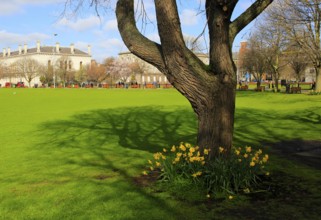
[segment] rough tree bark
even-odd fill
[[[162,73],[166,75],[171,84],[182,94],[189,100],[198,118],[198,129],[197,144],[202,148],[206,147],[212,149],[211,156],[216,156],[219,146],[225,147],[229,151],[232,147],[234,119],[236,79],[236,68],[233,61],[231,48],[234,38],[243,28],[260,14],[274,0],[258,0],[251,5],[245,12],[232,22],[230,19],[238,0],[206,0],[205,9],[208,23],[210,48],[209,55],[209,66],[205,65],[195,54],[186,47],[181,29],[176,0],[154,0],[155,4],[158,28],[161,44],[158,44],[144,37],[138,30],[135,23],[134,10],[134,0],[118,0],[116,10],[119,31],[125,44],[132,53],[158,68]]]

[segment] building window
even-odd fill
[[[48,60],[48,67],[52,66],[51,65],[51,60]]]
[[[69,64],[68,67],[70,71],[72,68],[72,63],[73,62],[69,61]]]
[[[83,67],[83,63],[84,62],[80,61],[80,68],[78,69],[82,69]]]

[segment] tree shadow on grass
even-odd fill
[[[135,108],[125,108],[115,109],[97,110],[82,114],[76,115],[67,120],[48,122],[42,125],[40,131],[45,137],[52,137],[48,141],[52,146],[59,147],[84,147],[91,146],[96,149],[106,144],[115,144],[124,148],[141,150],[151,152],[155,152],[174,143],[178,143],[182,141],[186,142],[195,143],[196,126],[197,124],[195,114],[190,110],[180,108],[167,110],[160,107],[139,107]]]
[[[191,109],[179,107],[168,109],[161,107],[138,107],[136,108],[128,108],[97,110],[75,115],[67,120],[54,121],[43,123],[37,133],[43,138],[38,147],[45,151],[53,158],[59,158],[62,164],[70,164],[85,169],[89,167],[108,173],[103,175],[76,177],[81,181],[89,181],[99,185],[103,183],[98,181],[108,179],[110,174],[122,177],[112,184],[115,191],[120,192],[134,190],[150,202],[177,217],[182,214],[162,199],[133,184],[133,175],[127,171],[133,167],[137,170],[142,166],[147,156],[173,144],[177,144],[181,141],[195,143],[196,137],[197,120]],[[311,109],[293,114],[289,114],[265,111],[257,111],[251,108],[243,109],[236,110],[236,118],[234,138],[235,144],[243,146],[247,145],[277,142],[299,138],[308,139],[308,134],[301,131],[314,130],[321,130],[320,123],[320,115],[318,109]],[[133,200],[132,204],[127,203],[127,208],[132,210],[139,209],[148,209],[152,207],[145,204],[138,205],[134,202],[134,198],[128,198]],[[107,194],[101,193],[97,195],[97,200],[106,200],[112,198]],[[124,181],[132,183],[124,185]]]
[[[299,110],[292,113],[286,112],[257,111],[249,108],[247,109],[240,109],[236,111],[236,118],[234,138],[236,143],[241,146],[250,145],[256,145],[260,147],[264,145],[269,148],[275,153],[285,157],[286,158],[320,169],[321,165],[321,144],[320,146],[321,141],[319,133],[321,130],[321,109],[317,108],[310,108],[307,110]]]
[[[321,129],[321,113],[319,108],[311,108],[308,110],[302,110],[291,113],[287,112],[279,112],[256,110],[249,108],[236,109],[235,124],[235,133],[234,137],[237,143],[257,143],[276,142],[295,139],[308,139],[317,137],[318,133]]]
[[[138,169],[142,171],[150,154],[159,151],[174,144],[178,144],[182,141],[186,142],[195,143],[197,121],[195,116],[191,109],[178,107],[168,109],[161,107],[134,107],[129,108],[105,109],[92,111],[81,114],[74,115],[70,119],[47,122],[41,125],[37,133],[41,139],[41,143],[38,144],[38,150],[46,151],[46,159],[51,160],[59,160],[58,165],[65,167],[63,172],[58,175],[74,175],[72,178],[83,182],[88,181],[97,185],[110,178],[117,177],[114,183],[109,185],[116,192],[123,194],[129,191],[134,191],[148,200],[148,204],[153,203],[153,206],[135,203],[135,198],[126,198],[134,202],[125,202],[123,206],[128,206],[128,210],[150,209],[152,206],[177,216],[182,215],[173,207],[172,207],[164,200],[151,193],[148,193],[134,182],[133,175]],[[96,196],[97,201],[110,199],[110,194],[102,193]],[[71,169],[77,169],[90,170],[82,176],[78,176],[78,172]],[[95,175],[91,174],[97,170]],[[55,173],[55,170],[48,172]]]

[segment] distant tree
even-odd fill
[[[86,82],[84,81],[88,81],[87,76],[87,67],[82,67],[77,71],[75,73],[75,81],[80,84]]]
[[[60,80],[64,88],[66,85],[67,82],[68,84],[70,77],[71,79],[74,74],[74,70],[72,68],[72,63],[69,57],[70,56],[61,56],[56,62],[54,67],[54,75],[59,77]]]
[[[40,77],[40,82],[43,84],[47,84],[49,85],[53,83],[53,68],[51,64],[50,66],[42,65],[40,64],[38,73],[39,72],[38,76]]]
[[[295,74],[296,80],[298,82],[300,82],[302,78],[302,76],[309,64],[307,61],[309,60],[305,54],[304,55],[303,51],[298,48],[297,49],[293,48],[289,51],[292,52],[288,55],[289,63],[290,67],[291,67]]]
[[[2,63],[0,63],[0,79],[7,77],[6,76],[6,66]]]
[[[136,61],[133,62],[128,64],[128,66],[132,74],[131,75],[131,82],[137,82],[136,77],[138,75],[142,75],[144,72],[143,65]]]
[[[321,92],[321,4],[320,0],[286,0],[282,1],[279,1],[279,8],[276,14],[279,20],[283,22],[284,27],[286,27],[289,35],[292,41],[297,43],[300,47],[313,66],[316,74],[316,90]]]
[[[284,27],[283,23],[278,20],[276,15],[274,17],[275,10],[278,6],[278,4],[274,4],[269,7],[263,14],[263,15],[256,24],[255,34],[261,42],[261,46],[259,46],[260,50],[265,50],[261,54],[266,58],[268,66],[266,71],[272,73],[272,77],[274,81],[274,90],[275,92],[279,91],[279,85],[280,73],[283,68],[287,66],[287,61],[283,53],[287,49],[289,40],[288,39],[286,28]]]
[[[126,61],[121,59],[116,59],[118,60],[115,60],[109,70],[113,78],[123,83],[127,83],[130,78],[132,74],[132,72],[130,68],[130,63]]]
[[[192,36],[184,35],[184,40],[187,48],[188,48],[195,53],[204,53],[205,49],[205,44],[204,46],[200,40],[200,38],[197,38]]]
[[[247,49],[245,52],[242,62],[243,68],[253,75],[257,83],[257,88],[261,87],[261,82],[263,78],[263,75],[266,74],[269,69],[269,62],[267,58],[266,57],[265,53],[267,53],[267,49],[259,35],[253,35],[249,40]]]
[[[103,82],[107,77],[106,69],[104,65],[101,65],[95,62],[92,62],[90,66],[88,66],[87,71],[87,77],[88,81],[91,81],[96,83],[97,84]]]
[[[30,58],[24,58],[20,59],[13,64],[14,67],[15,65],[16,75],[21,77],[25,79],[28,83],[29,87],[31,86],[31,81],[38,76],[41,66],[37,60]]]
[[[117,79],[114,78],[113,71],[113,67],[115,60],[115,58],[113,57],[110,57],[106,58],[103,62],[104,68],[105,66],[106,74],[106,81],[111,85],[113,85],[115,80]]]

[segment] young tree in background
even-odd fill
[[[289,64],[293,71],[294,71],[297,82],[300,82],[302,78],[302,76],[304,72],[308,66],[309,63],[307,62],[308,58],[306,56],[303,52],[303,51],[298,48],[293,48],[290,50],[290,54],[287,56],[289,60]]]
[[[268,72],[272,73],[272,77],[274,82],[274,91],[277,92],[279,91],[279,86],[280,72],[287,64],[283,53],[288,46],[288,39],[286,30],[282,22],[280,22],[274,14],[278,7],[278,4],[274,4],[265,11],[264,15],[256,25],[255,34],[260,39],[261,43],[260,49],[265,48],[263,53],[261,53],[266,59],[269,66],[267,70]]]
[[[53,83],[53,69],[52,65],[48,66],[42,65],[39,66],[39,70],[40,82],[43,84],[48,84],[48,85]]]
[[[263,78],[263,74],[266,74],[270,68],[269,60],[267,59],[266,54],[268,52],[266,47],[262,40],[260,35],[254,35],[249,39],[248,43],[248,47],[245,53],[242,62],[243,64],[243,68],[253,75],[257,83],[257,88],[261,87],[261,82]]]

